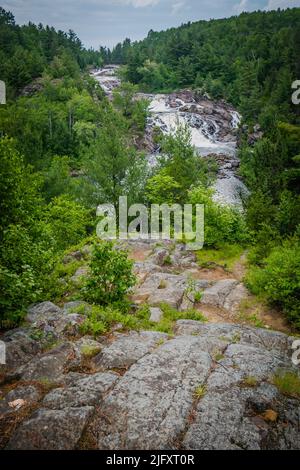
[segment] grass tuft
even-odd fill
[[[285,372],[278,372],[273,378],[273,382],[274,384],[282,394],[293,397],[300,397],[300,378],[298,374],[294,372],[287,371]]]

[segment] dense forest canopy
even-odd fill
[[[276,114],[279,118],[286,117],[296,122],[300,115],[300,111],[291,106],[291,84],[300,74],[300,8],[278,11],[246,13],[226,19],[205,21],[184,24],[178,28],[173,28],[160,32],[150,31],[146,39],[131,44],[128,39],[103,55],[103,60],[126,64],[125,77],[132,82],[138,84],[145,91],[167,91],[187,87],[198,88],[217,98],[225,98],[230,102],[239,107],[244,117],[254,120],[260,115],[276,108]]]
[[[221,20],[202,21],[161,32],[150,31],[145,40],[132,44],[128,38],[113,49],[86,50],[74,32],[65,33],[42,25],[16,26],[13,15],[0,8],[0,79],[7,83],[9,103],[0,108],[0,326],[8,327],[21,321],[29,304],[39,300],[62,300],[67,292],[76,295],[68,283],[79,264],[63,265],[62,260],[65,254],[79,244],[84,245],[95,232],[95,209],[98,203],[117,203],[119,195],[127,195],[130,203],[206,203],[206,246],[218,250],[222,246],[240,246],[248,251],[249,270],[247,282],[252,291],[279,307],[296,327],[300,328],[300,263],[299,246],[300,224],[300,107],[291,102],[293,80],[300,79],[300,8],[283,11],[245,13],[237,17]],[[188,87],[216,99],[225,99],[235,105],[243,115],[239,150],[241,162],[240,174],[251,191],[242,213],[231,207],[225,207],[213,202],[211,186],[215,173],[210,162],[197,156],[185,129],[179,129],[175,136],[156,136],[164,157],[156,167],[149,170],[142,145],[148,112],[148,101],[134,99],[136,91],[165,92]],[[122,64],[121,73],[123,83],[110,102],[88,71],[88,67],[111,62]],[[258,122],[264,137],[256,143],[249,145],[248,136]],[[89,299],[98,298],[91,282],[88,286]],[[104,275],[95,260],[94,272],[98,277]],[[101,249],[96,254],[101,262],[108,257]]]
[[[0,77],[7,83],[9,96],[13,96],[34,79],[41,76],[46,71],[48,66],[52,63],[52,68],[57,67],[63,64],[67,69],[72,61],[76,62],[78,68],[83,69],[88,65],[101,65],[101,59],[100,54],[92,49],[86,50],[77,36],[74,31],[70,30],[66,33],[62,31],[57,31],[52,27],[34,24],[30,22],[28,25],[20,26],[15,23],[14,15],[0,7]]]

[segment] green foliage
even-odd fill
[[[138,85],[144,92],[165,92],[191,86],[199,89],[201,93],[207,92],[214,98],[225,98],[239,106],[244,117],[253,122],[262,115],[261,123],[269,126],[274,105],[278,119],[289,118],[294,112],[290,97],[290,85],[298,75],[297,46],[300,17],[300,8],[281,11],[243,13],[227,19],[195,22],[184,24],[179,27],[159,32],[150,31],[146,39],[131,44],[127,42],[119,45],[110,52],[110,57],[118,57],[120,61],[126,64],[123,73],[126,79]]]
[[[134,202],[143,200],[144,183],[146,175],[146,162],[144,156],[135,149],[130,143],[127,130],[126,123],[122,117],[112,110],[106,117],[105,125],[99,131],[95,140],[90,145],[83,150],[82,155],[83,169],[87,177],[82,181],[79,190],[79,196],[89,207],[96,207],[98,204],[110,202],[118,206],[119,196],[128,196],[128,205]]]
[[[230,243],[219,243],[212,249],[207,247],[202,250],[197,252],[197,260],[200,266],[203,267],[220,266],[226,269],[231,270],[236,262],[239,260],[244,251],[244,247],[238,244]]]
[[[84,334],[91,334],[95,336],[101,335],[109,332],[113,325],[117,324],[121,324],[123,329],[138,329],[141,327],[141,323],[138,318],[133,315],[120,311],[118,308],[110,306],[98,306],[94,305],[85,312],[87,317],[81,326],[81,332]]]
[[[188,191],[198,182],[206,186],[212,183],[217,168],[208,160],[201,159],[196,153],[194,148],[191,143],[191,135],[189,129],[183,126],[178,125],[176,130],[173,134],[165,136],[160,136],[161,154],[158,167],[152,176],[148,179],[146,187],[146,197],[150,203],[159,204],[165,203],[171,205],[177,203],[186,203]]]
[[[172,135],[163,136],[161,142],[161,151],[162,155],[160,163],[163,173],[161,176],[167,176],[172,179],[169,182],[169,186],[172,192],[175,192],[176,199],[183,202],[186,202],[187,193],[191,186],[197,182],[200,174],[202,164],[201,160],[196,155],[193,147],[191,143],[191,135],[188,129],[183,126],[178,125],[175,133]],[[178,186],[176,189],[173,182],[175,182]]]
[[[205,385],[198,385],[194,391],[194,398],[196,398],[198,400],[202,399],[205,395],[206,393],[206,389]]]
[[[21,97],[9,105],[0,107],[0,125],[1,133],[15,137],[17,148],[24,156],[26,162],[30,162],[36,169],[46,172],[52,164],[52,158],[54,158],[54,165],[58,166],[57,156],[69,156],[69,165],[76,168],[80,165],[78,161],[83,144],[88,144],[96,139],[96,129],[101,121],[102,107],[94,102],[89,93],[95,96],[97,92],[93,89],[88,92],[83,88],[88,85],[81,78],[74,80],[67,77],[62,81],[57,81],[46,78],[41,79],[41,91],[29,97]]]
[[[174,178],[166,174],[166,170],[162,169],[160,172],[148,179],[146,187],[146,194],[147,198],[151,204],[167,204],[171,205],[178,202],[180,195],[180,185],[176,182]]]
[[[23,266],[20,273],[13,272],[0,264],[0,328],[8,328],[12,327],[22,319],[24,315],[26,306],[37,300],[39,291],[36,288],[35,274],[30,266]]]
[[[52,200],[45,213],[45,220],[49,227],[49,231],[54,235],[52,235],[55,240],[57,249],[61,251],[72,245],[76,244],[86,236],[88,227],[90,222],[89,212],[79,204],[75,202],[67,196],[62,195]]]
[[[286,241],[283,245],[274,247],[269,254],[263,261],[262,267],[253,266],[250,270],[247,276],[247,283],[252,292],[265,298],[272,304],[280,306],[284,311],[289,320],[298,328],[300,327],[300,257],[299,242],[295,241]]]
[[[147,108],[149,104],[147,100],[140,99],[136,100],[135,95],[138,91],[137,87],[128,82],[124,82],[117,89],[113,91],[113,102],[115,106],[122,114],[127,119],[130,126],[132,128],[138,133],[143,133],[145,129],[146,125],[146,121],[148,114]]]
[[[47,72],[54,78],[58,78],[77,75],[79,71],[89,64],[99,65],[102,61],[101,56],[97,51],[83,49],[81,42],[73,31],[70,30],[68,34],[61,31],[56,31],[48,26],[44,27],[41,24],[37,26],[30,22],[28,25],[20,26],[15,24],[14,16],[9,12],[0,7],[0,42],[1,46],[0,57],[0,77],[5,81],[8,86],[8,92],[9,96],[13,96],[34,79],[42,75],[43,71],[47,68]]]
[[[41,182],[40,178],[32,173],[31,167],[25,165],[22,157],[16,149],[16,143],[11,139],[5,137],[0,140],[0,208],[1,215],[0,226],[0,241],[4,230],[7,229],[9,224],[20,223],[30,225],[39,208],[41,200],[38,191]]]
[[[89,221],[88,212],[79,205],[65,196],[61,196],[55,199],[47,207],[40,194],[41,180],[39,175],[32,173],[32,169],[24,164],[23,159],[16,150],[14,142],[10,139],[4,137],[0,142],[1,217],[0,230],[0,263],[1,269],[0,284],[1,288],[0,305],[0,321],[3,326],[12,325],[18,322],[29,304],[38,300],[54,288],[50,274],[55,264],[57,256],[69,245],[77,243],[85,236]]]
[[[134,286],[135,282],[135,277],[132,272],[133,262],[128,259],[127,252],[120,250],[114,249],[112,242],[103,242],[94,246],[90,266],[91,272],[86,282],[84,290],[84,295],[87,300],[97,304],[104,305],[123,301],[130,288]]]
[[[71,51],[63,49],[58,51],[58,55],[55,56],[49,65],[46,70],[47,75],[55,79],[62,78],[70,76],[71,77],[75,77],[79,75],[80,68],[75,58],[73,58]]]
[[[27,304],[37,299],[41,289],[40,276],[50,262],[49,249],[51,242],[46,235],[41,239],[37,238],[43,231],[42,226],[36,223],[42,212],[42,201],[38,192],[41,181],[39,177],[33,174],[30,167],[26,166],[20,154],[16,151],[14,142],[10,139],[4,137],[0,142],[0,207],[1,211],[0,234],[0,264],[1,268],[0,283],[1,294],[0,299],[0,322],[4,325],[12,324],[20,318]]]
[[[70,175],[70,158],[66,156],[61,157],[59,156],[54,156],[49,167],[45,172],[44,181],[44,187],[43,189],[46,196],[49,201],[53,198],[61,195],[62,194],[67,193],[71,191],[71,187],[72,181]]]
[[[221,243],[227,242],[232,243],[245,243],[248,239],[247,229],[243,215],[238,209],[216,203],[213,199],[213,190],[209,190],[201,185],[189,191],[189,202],[193,204],[204,204],[205,224],[205,245],[208,247],[216,247]]]
[[[296,398],[300,396],[300,378],[298,374],[294,372],[284,371],[279,371],[273,378],[273,382],[274,384],[282,394],[292,397],[296,397]]]

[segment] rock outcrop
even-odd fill
[[[194,254],[184,250],[183,246],[167,242],[158,246],[154,242],[128,242],[139,280],[132,297],[133,305],[148,302],[153,326],[157,327],[163,316],[163,303],[182,312],[181,317],[191,308],[207,311],[213,307],[215,315],[220,315],[215,323],[179,319],[174,325],[173,335],[157,331],[126,331],[118,324],[105,336],[82,336],[80,326],[92,306],[80,301],[67,303],[61,308],[50,302],[44,302],[30,308],[27,317],[27,324],[0,337],[6,344],[7,364],[0,369],[0,447],[8,449],[184,449],[300,449],[299,421],[300,417],[300,390],[292,393],[277,387],[275,377],[287,373],[299,376],[299,370],[292,362],[292,344],[295,339],[287,334],[234,323],[240,302],[249,295],[240,280],[225,272],[215,278],[197,265]],[[226,315],[227,323],[222,322],[222,315]]]
[[[28,361],[22,376],[22,384],[6,394],[1,402],[1,424],[3,428],[9,416],[18,415],[19,411],[11,407],[11,402],[21,399],[31,407],[5,444],[7,449],[79,449],[87,439],[89,448],[112,449],[300,449],[300,439],[298,429],[300,414],[299,398],[285,396],[274,386],[272,378],[280,370],[297,371],[291,364],[291,346],[293,339],[285,334],[231,324],[204,324],[200,322],[184,320],[177,322],[174,338],[162,333],[150,332],[115,334],[93,360],[95,369],[88,372],[73,372],[76,346],[68,342],[51,352],[42,353]],[[51,382],[51,389],[46,393],[33,385],[33,378],[37,383],[43,377]],[[55,358],[55,363],[49,362],[49,357]],[[14,363],[7,365],[15,369]],[[58,373],[53,374],[54,366]]]

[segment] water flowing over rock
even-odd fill
[[[179,125],[187,126],[191,134],[191,141],[200,157],[214,157],[218,163],[219,169],[216,182],[214,186],[215,192],[214,197],[216,201],[225,204],[240,206],[243,198],[247,196],[249,192],[237,174],[239,163],[237,156],[237,131],[242,118],[239,114],[231,105],[222,100],[213,102],[209,97],[190,90],[184,90],[179,92],[167,94],[148,94],[140,93],[136,94],[137,99],[144,98],[150,101],[150,116],[147,122],[145,141],[149,154],[149,163],[152,167],[156,164],[159,153],[159,147],[153,141],[153,132],[157,127],[165,134],[173,134]],[[97,80],[107,95],[111,98],[113,89],[119,86],[121,82],[116,75],[118,65],[108,65],[99,70],[92,72],[92,76]]]
[[[200,157],[214,157],[219,166],[215,190],[215,200],[225,204],[236,205],[241,205],[241,198],[248,194],[247,189],[237,175],[237,170],[239,166],[239,161],[237,157],[237,131],[241,118],[237,111],[232,107],[223,101],[214,102],[205,96],[200,96],[194,92],[188,90],[166,95],[143,95],[151,100],[149,109],[151,113],[147,126],[147,133],[151,135],[157,126],[165,134],[173,134],[179,125],[187,126],[191,134],[191,141]],[[149,150],[156,151],[156,157],[159,150],[151,145]],[[155,162],[155,151],[152,155],[152,162]]]
[[[106,95],[111,96],[113,89],[119,86],[121,83],[120,79],[117,77],[116,72],[118,70],[118,66],[116,65],[110,65],[106,66],[101,69],[92,71],[91,74],[98,82],[104,91]]]

